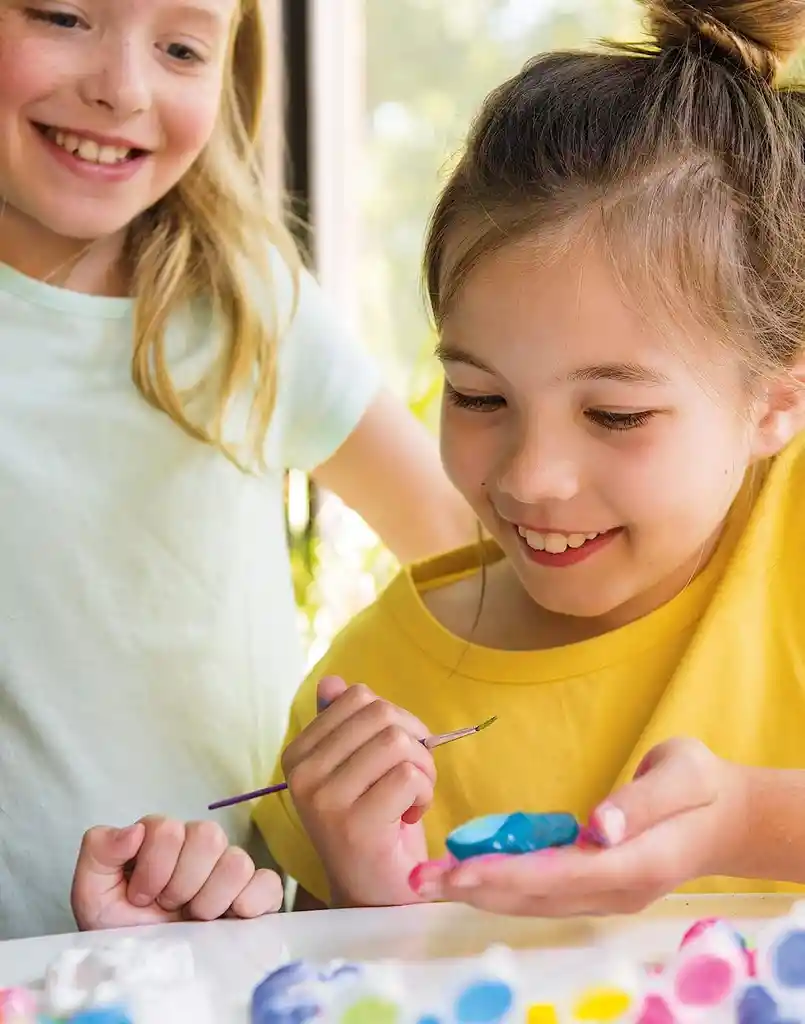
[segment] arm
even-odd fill
[[[311,474],[317,483],[336,494],[365,520],[402,563],[415,561],[477,540],[477,526],[473,514],[447,478],[440,463],[437,446],[425,428],[402,403],[387,391],[382,391],[369,406],[355,429],[332,457]]]
[[[723,872],[734,877],[777,880],[801,884],[805,883],[805,771],[745,767],[740,769],[745,778],[746,812],[740,838]]]

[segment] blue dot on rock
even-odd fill
[[[805,930],[796,930],[788,933],[779,940],[773,954],[773,970],[779,984],[785,987],[798,989],[805,988]]]
[[[133,1019],[127,1010],[121,1007],[108,1006],[86,1009],[81,1011],[68,1018],[70,1024],[133,1024]]]
[[[775,1000],[769,992],[761,985],[754,985],[745,990],[740,999],[737,1010],[737,1018],[738,1024],[778,1024],[778,1008]]]
[[[462,992],[455,1005],[454,1010],[456,1024],[500,1024],[513,1006],[513,994],[511,988],[504,982],[493,980],[485,980],[473,983]]]

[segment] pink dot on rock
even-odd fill
[[[655,994],[647,996],[643,1004],[637,1024],[675,1024],[675,1019],[671,1010],[668,1005],[662,997]]]
[[[735,983],[734,969],[729,962],[720,957],[709,955],[701,955],[692,958],[679,967],[675,981],[676,996],[682,1004],[689,1006],[714,1006],[722,1002],[730,993]]]

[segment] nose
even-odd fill
[[[504,452],[497,467],[495,488],[513,502],[524,505],[535,505],[551,501],[567,501],[579,494],[581,471],[579,461],[570,439],[563,436],[561,431],[546,426],[538,427],[532,423],[516,437],[511,439],[511,444]]]
[[[96,63],[81,80],[81,93],[83,101],[90,106],[104,109],[122,119],[144,112],[151,105],[151,92],[144,58],[132,39],[114,40],[109,39],[99,43]]]

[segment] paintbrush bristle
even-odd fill
[[[493,724],[497,721],[498,716],[495,715],[490,718],[476,727],[475,731],[479,732],[487,728]]]

